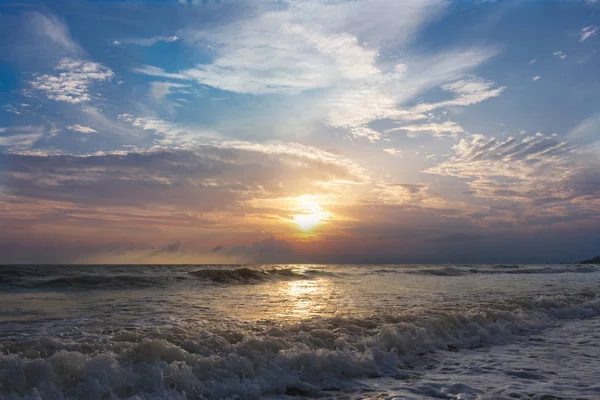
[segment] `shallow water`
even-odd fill
[[[600,399],[600,366],[590,361],[597,345],[600,310],[600,267],[592,265],[450,265],[444,266],[268,265],[262,266],[0,266],[0,399],[170,399],[291,397],[500,399],[557,397]]]

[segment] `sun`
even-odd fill
[[[303,198],[301,205],[299,209],[299,213],[293,215],[293,220],[298,226],[302,231],[307,231],[311,229],[318,224],[329,218],[330,213],[321,208],[316,202],[304,199]]]

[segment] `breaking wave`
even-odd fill
[[[526,297],[482,305],[461,311],[362,317],[358,318],[326,318],[306,320],[295,324],[250,327],[231,324],[227,330],[181,324],[137,332],[124,331],[111,333],[100,340],[96,337],[86,340],[76,336],[67,340],[60,336],[36,342],[25,348],[16,348],[6,344],[0,356],[0,393],[6,400],[105,399],[153,400],[158,399],[188,400],[210,398],[254,398],[274,394],[317,396],[324,390],[339,390],[350,386],[354,379],[368,377],[410,377],[414,368],[434,362],[433,353],[439,351],[453,351],[510,342],[554,325],[558,320],[568,318],[586,318],[600,315],[600,293],[588,291],[569,295]]]
[[[200,269],[189,273],[196,278],[211,281],[216,283],[237,284],[251,284],[274,280],[310,279],[316,276],[335,276],[335,274],[325,271],[313,270],[297,271],[290,268],[268,268],[264,269],[243,267],[244,268],[230,269],[215,268],[213,269]]]

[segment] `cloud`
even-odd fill
[[[51,43],[53,51],[57,51],[70,54],[77,54],[82,52],[82,50],[78,44],[72,39],[69,33],[68,28],[65,24],[52,14],[42,14],[38,12],[34,12],[29,15],[28,21],[26,23],[30,30],[36,34],[40,38],[42,42],[36,43],[36,46],[46,46]]]
[[[566,137],[570,140],[580,144],[591,144],[596,142],[600,139],[597,132],[600,132],[600,113],[596,113],[585,119],[567,133]]]
[[[296,93],[313,89],[331,87],[345,81],[365,80],[381,74],[376,65],[377,48],[366,46],[364,42],[376,43],[386,40],[395,40],[397,44],[404,42],[426,21],[439,13],[446,6],[444,1],[436,0],[397,2],[386,0],[365,4],[358,2],[323,3],[318,1],[292,2],[276,11],[271,9],[257,11],[248,18],[217,28],[185,31],[184,40],[205,47],[208,43],[215,52],[215,56],[210,64],[202,64],[181,72],[203,84],[226,90],[241,93]]]
[[[31,148],[34,143],[43,135],[34,133],[28,134],[17,134],[9,136],[0,136],[0,145],[9,149],[13,151],[18,150],[23,150]]]
[[[296,94],[307,90],[330,87],[341,80],[365,79],[378,72],[374,66],[377,51],[361,47],[354,36],[344,33],[328,35],[300,24],[293,23],[283,13],[268,13],[258,19],[235,25],[235,28],[208,33],[200,32],[195,35],[196,40],[206,40],[216,45],[220,52],[211,64],[199,65],[182,73],[201,84],[233,92],[255,94],[278,93]]]
[[[445,90],[454,94],[456,99],[429,105],[421,105],[422,110],[453,106],[467,106],[499,95],[505,88],[495,88],[493,83],[467,74],[498,52],[492,48],[464,48],[433,55],[412,55],[396,62],[379,60],[379,45],[406,46],[416,32],[444,9],[447,3],[440,0],[398,2],[382,0],[375,3],[349,2],[293,2],[278,10],[259,9],[244,19],[215,28],[189,29],[182,32],[182,40],[205,51],[209,48],[213,56],[212,61],[170,73],[157,66],[134,67],[134,72],[174,80],[192,81],[226,91],[255,95],[276,94],[295,95],[308,92],[318,94],[307,112],[317,123],[344,130],[354,137],[375,141],[380,140],[383,135],[368,124],[380,119],[414,120],[424,118],[419,110],[403,109],[402,106],[424,91],[443,85]]]
[[[534,76],[532,80],[534,82],[539,80],[542,78],[539,76]]]
[[[153,116],[143,117],[136,117],[127,113],[117,115],[118,119],[125,122],[131,123],[131,125],[144,131],[150,131],[154,132],[154,143],[163,146],[190,146],[204,142],[208,139],[218,136],[212,131],[195,128],[190,128],[176,124],[170,121]]]
[[[562,60],[566,59],[568,57],[564,52],[560,51],[557,51],[552,54],[558,57]]]
[[[19,115],[21,114],[21,110],[17,109],[17,108],[10,104],[4,104],[2,107],[3,110],[9,113],[16,114],[14,115]]]
[[[595,197],[600,193],[600,181],[594,176],[600,169],[600,161],[593,147],[571,143],[542,135],[526,136],[519,139],[512,137],[500,142],[494,138],[489,139],[480,135],[472,135],[463,139],[453,147],[456,154],[446,161],[426,170],[426,173],[450,176],[466,179],[474,194],[480,197],[509,200],[531,205],[530,213],[541,212],[536,207],[542,204],[554,204],[555,209],[547,209],[546,213],[562,215],[575,215],[575,209],[584,210],[600,206]]]
[[[402,152],[403,151],[397,148],[386,148],[382,150],[389,154],[396,156],[401,156]]]
[[[155,251],[154,254],[167,253],[178,253],[182,251],[183,251],[183,245],[181,241],[176,241],[174,242],[169,244]]]
[[[172,43],[177,41],[181,39],[175,35],[170,36],[155,36],[148,38],[132,38],[128,39],[116,40],[112,43],[115,45],[128,44],[148,47],[156,44],[160,42]]]
[[[150,85],[151,89],[150,90],[151,96],[156,100],[162,100],[166,96],[170,94],[177,93],[182,93],[176,89],[190,88],[190,85],[183,84],[170,82],[151,82]],[[175,88],[176,90],[171,90]]]
[[[426,103],[417,105],[414,109],[415,112],[422,113],[443,107],[460,106],[469,106],[498,96],[507,88],[503,87],[494,87],[494,83],[477,77],[468,77],[465,79],[461,79],[447,83],[441,86],[443,90],[454,93],[457,96],[453,99],[431,104]]]
[[[580,42],[582,42],[586,40],[595,35],[598,30],[598,28],[599,27],[590,25],[581,29],[581,33]]]
[[[76,124],[74,125],[67,126],[67,129],[78,132],[86,134],[92,133],[96,133],[98,131],[90,127],[84,126],[77,124]]]
[[[414,60],[406,64],[397,64],[392,72],[386,73],[371,81],[367,82],[356,88],[341,88],[333,91],[329,98],[323,101],[328,111],[326,122],[332,127],[349,129],[355,136],[361,136],[365,129],[370,122],[380,119],[390,119],[404,121],[418,120],[426,118],[425,113],[440,108],[456,106],[468,106],[500,95],[505,87],[495,88],[494,83],[474,76],[463,75],[496,53],[492,50],[480,49],[469,49],[439,54],[428,60]],[[435,103],[422,103],[409,109],[401,107],[419,94],[441,84],[442,89],[455,95],[452,99]],[[367,138],[378,139],[372,132]]]
[[[458,133],[464,132],[464,129],[456,123],[451,121],[448,121],[443,123],[430,123],[414,125],[408,125],[390,129],[385,132],[388,133],[402,130],[408,132],[407,136],[413,138],[418,137],[422,133],[427,133],[439,138],[444,138],[449,136],[454,137]]]
[[[89,61],[80,60],[67,58],[63,58],[54,69],[55,74],[45,74],[37,77],[32,81],[29,82],[33,89],[37,90],[44,93],[48,99],[76,104],[90,101],[92,98],[89,93],[89,87],[94,81],[101,82],[111,80],[114,76],[113,70],[101,64]]]
[[[45,131],[43,127],[39,126],[30,125],[28,126],[15,126],[7,128],[0,128],[0,146],[4,147],[4,151],[21,151],[30,149],[36,142],[44,136]]]
[[[341,156],[305,146],[282,144],[267,145],[235,142],[216,145],[197,146],[194,150],[170,149],[160,149],[144,152],[117,152],[80,156],[28,154],[0,154],[0,161],[11,167],[1,172],[8,192],[19,196],[84,205],[137,207],[141,204],[207,211],[212,210],[233,210],[243,202],[256,198],[275,198],[285,196],[298,196],[310,193],[318,194],[335,192],[337,186],[365,182],[361,171],[355,164]]]
[[[530,65],[534,64],[537,60],[536,59],[532,59],[528,64]]]
[[[301,260],[302,258],[295,250],[292,244],[286,241],[278,239],[274,237],[269,237],[253,243],[249,245],[245,245],[229,246],[226,250],[227,255],[238,257],[247,262],[266,263],[288,263]]]
[[[133,68],[132,71],[138,73],[151,76],[179,80],[192,80],[192,78],[184,73],[167,73],[164,69],[154,66],[146,65],[141,67]]]

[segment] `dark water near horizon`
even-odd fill
[[[0,266],[0,399],[132,399],[275,398],[365,398],[532,399],[552,395],[562,398],[600,399],[600,366],[594,359],[600,339],[600,266],[588,265],[301,265],[242,266],[154,265],[118,266]]]

